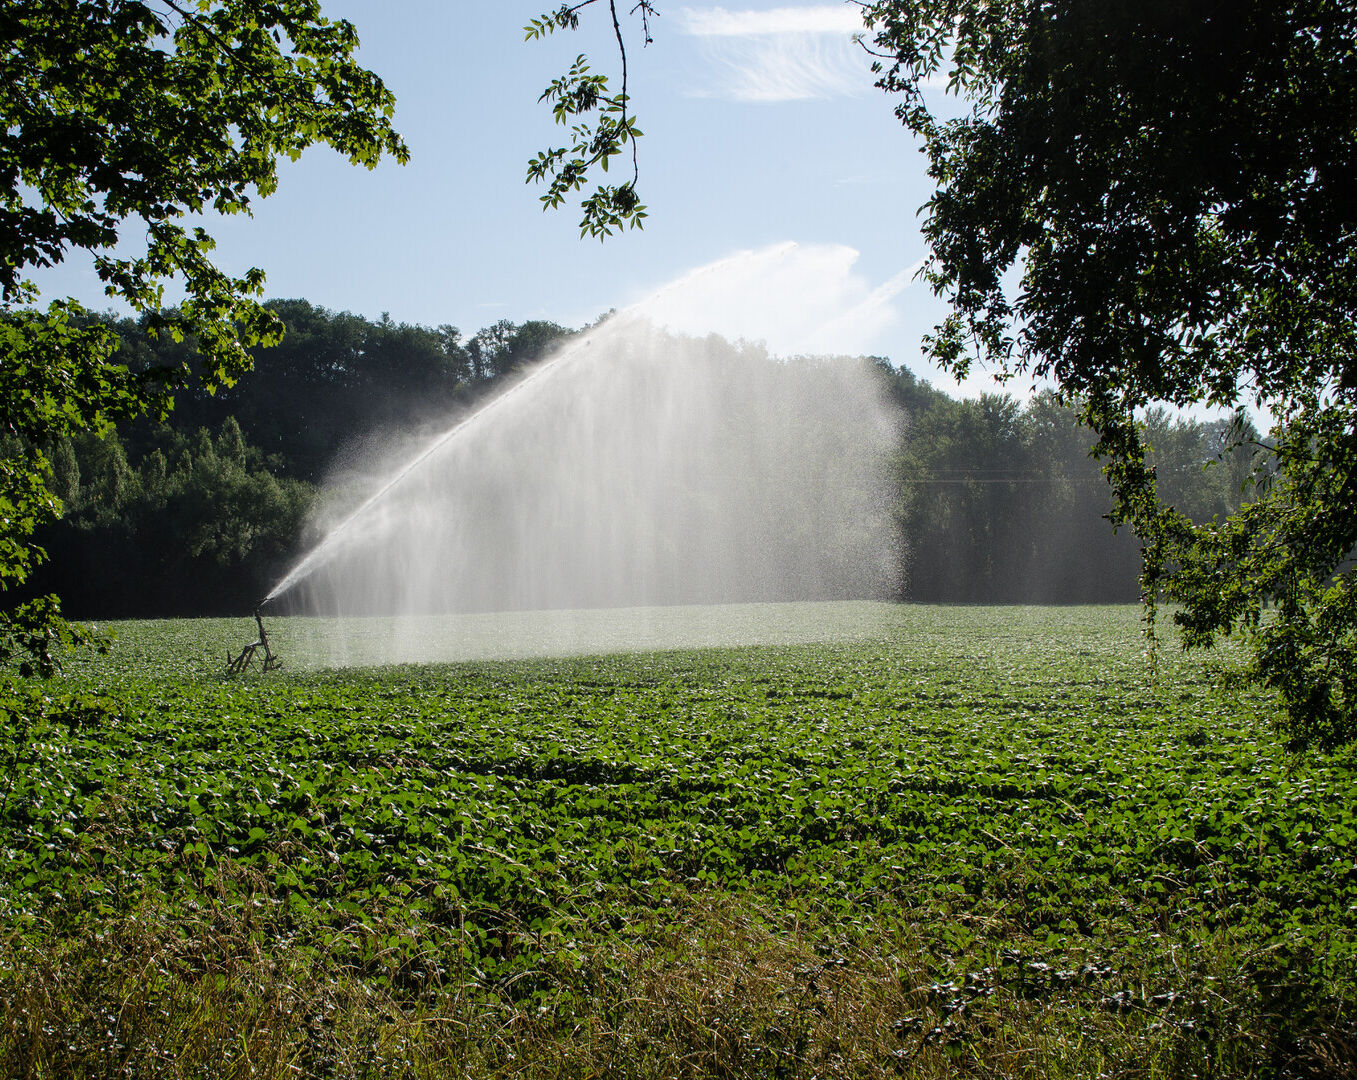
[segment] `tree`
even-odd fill
[[[483,329],[471,338],[468,345],[473,371],[481,378],[499,378],[526,364],[539,360],[572,332],[568,329],[552,322],[541,320],[530,320],[518,326],[508,320],[501,320],[491,326]]]
[[[42,542],[52,556],[23,588],[24,595],[51,592],[68,600],[67,613],[82,618],[134,618],[239,613],[255,603],[296,555],[296,543],[316,490],[300,480],[272,475],[259,448],[250,444],[234,417],[228,417],[215,432],[156,428],[153,448],[138,452],[132,442],[145,440],[145,434],[131,427],[101,437],[85,432],[63,441],[55,459],[69,455],[68,473],[75,486],[63,495],[63,517],[42,530]]]
[[[963,376],[977,360],[1006,377],[1029,373],[1053,378],[1095,433],[1116,498],[1116,520],[1134,526],[1145,547],[1143,584],[1153,633],[1154,601],[1162,595],[1183,605],[1175,615],[1189,646],[1209,646],[1221,633],[1240,633],[1252,643],[1253,674],[1282,695],[1288,728],[1303,742],[1332,743],[1357,738],[1357,594],[1352,555],[1357,538],[1357,97],[1357,6],[1335,0],[1245,0],[1225,6],[1146,0],[1134,4],[1063,0],[881,0],[863,5],[883,89],[904,95],[897,114],[923,142],[936,190],[925,208],[923,231],[932,251],[924,275],[952,311],[926,343],[933,359]],[[1259,496],[1223,520],[1198,524],[1160,499],[1139,416],[1154,403],[1255,409],[1275,419]],[[930,88],[943,81],[966,105],[942,119],[929,109]]]
[[[1106,603],[1135,598],[1139,553],[1131,537],[1112,533],[1105,518],[1111,503],[1104,478],[1088,454],[1093,435],[1050,390],[1036,395],[1022,409],[1011,396],[986,394],[975,400],[956,401],[930,389],[926,397],[907,372],[892,372],[892,384],[909,392],[907,435],[896,458],[899,498],[895,508],[906,558],[905,597],[926,602],[1045,603]],[[1173,424],[1166,429],[1182,459],[1198,461],[1205,448],[1197,425],[1183,430]],[[1198,483],[1202,470],[1187,470]]]
[[[309,145],[325,142],[357,164],[372,167],[384,153],[404,162],[408,150],[390,125],[395,100],[378,77],[355,62],[358,38],[351,23],[323,18],[317,0],[9,0],[0,9],[0,428],[11,437],[0,463],[0,588],[23,582],[42,553],[31,543],[33,528],[59,514],[45,454],[65,436],[168,407],[171,393],[190,381],[189,364],[136,370],[117,355],[117,333],[67,300],[33,311],[39,293],[24,274],[84,251],[111,295],[144,314],[151,335],[192,340],[205,362],[200,376],[209,387],[228,385],[250,366],[248,345],[276,340],[282,324],[257,301],[265,276],[257,268],[233,278],[211,262],[212,238],[187,215],[249,213],[252,201],[275,191],[279,156],[295,159]],[[144,251],[124,255],[130,224],[144,228]],[[175,309],[162,310],[165,285],[174,279],[185,293]]]

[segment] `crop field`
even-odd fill
[[[323,668],[325,627],[290,618],[269,625],[284,670],[224,677],[225,652],[252,635],[249,620],[121,624],[108,654],[71,662],[66,679],[8,688],[0,737],[0,1074],[17,1077],[946,1076],[1118,1077],[1353,1076],[1357,1054],[1357,775],[1353,752],[1293,756],[1272,729],[1273,701],[1232,687],[1233,652],[1183,657],[1170,642],[1149,666],[1135,608],[945,608],[800,605],[763,644],[377,667]]]

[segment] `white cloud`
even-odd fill
[[[706,63],[690,92],[693,96],[718,97],[751,102],[773,102],[841,97],[869,93],[872,83],[867,59],[852,36],[863,29],[856,7],[840,5],[777,8],[764,10],[680,9],[678,18],[682,31],[698,40]]]
[[[853,63],[851,48],[835,43],[826,43],[813,36],[791,38],[780,36],[771,40],[762,38],[734,39],[711,51],[708,58],[713,79],[707,88],[694,90],[694,96],[712,96],[750,102],[775,102],[843,97],[867,92],[872,87],[863,65]]]
[[[776,34],[837,34],[850,35],[863,31],[863,23],[858,9],[845,3],[834,6],[788,7],[763,10],[745,10],[729,11],[723,8],[701,9],[683,8],[678,14],[684,32],[696,36],[746,36]]]

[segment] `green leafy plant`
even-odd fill
[[[78,624],[71,623],[62,618],[59,599],[52,597],[44,597],[15,606],[0,621],[0,666],[13,665],[21,677],[51,677],[61,670],[60,656],[83,647],[93,647],[105,652],[109,640]]]
[[[295,663],[265,679],[225,680],[220,656],[240,638],[239,620],[125,624],[109,653],[72,661],[64,694],[26,683],[0,702],[0,929],[31,958],[0,970],[0,1056],[40,1044],[57,1059],[114,1034],[43,1012],[42,999],[78,1018],[111,993],[92,972],[128,971],[116,998],[152,1045],[176,1042],[197,1011],[305,967],[315,970],[290,1017],[323,1008],[327,980],[395,1017],[497,1016],[494,1030],[538,1031],[553,1054],[596,1025],[642,1022],[625,999],[646,1000],[645,1027],[669,1065],[703,1045],[692,1016],[732,1042],[709,1061],[735,1075],[765,1075],[775,1061],[795,1074],[866,1075],[907,1060],[941,1066],[963,1050],[1021,1076],[1010,1052],[1075,1075],[1317,1075],[1348,1046],[1357,948],[1357,815],[1351,751],[1294,758],[1267,725],[1276,701],[1253,685],[1227,689],[1198,656],[1165,653],[1153,687],[1135,655],[1136,608],[987,609],[904,606],[886,609],[867,639],[816,645],[308,672],[306,643],[332,630],[324,621],[277,620],[270,630]],[[818,1019],[851,1008],[873,1018],[852,1031],[875,1048],[853,1072]],[[22,999],[44,1019],[6,1045],[6,1003]],[[742,998],[735,985],[758,969],[776,991]],[[297,1046],[319,1055],[330,1036],[288,1028]],[[155,954],[180,978],[135,979]],[[1228,644],[1213,659],[1236,671],[1246,657]],[[241,1038],[271,1038],[237,1015]],[[723,947],[747,959],[722,968]]]

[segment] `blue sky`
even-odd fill
[[[324,148],[283,169],[279,189],[249,217],[210,222],[220,264],[235,272],[258,265],[268,273],[267,296],[307,298],[329,308],[432,325],[452,323],[468,334],[499,319],[543,318],[574,326],[636,301],[673,279],[734,253],[797,244],[790,269],[748,280],[740,293],[711,296],[712,331],[765,339],[781,351],[844,351],[887,355],[950,389],[950,381],[918,363],[918,339],[937,319],[940,307],[910,275],[924,254],[917,211],[929,195],[922,156],[893,113],[895,100],[873,87],[869,57],[851,40],[859,9],[852,3],[664,3],[652,25],[654,43],[643,49],[637,25],[629,38],[632,98],[641,125],[639,190],[650,211],[646,227],[602,242],[580,239],[574,207],[545,213],[524,177],[527,159],[563,135],[536,97],[578,52],[587,52],[598,70],[615,73],[617,60],[603,4],[588,8],[581,32],[525,43],[522,26],[550,2],[444,0],[325,0],[326,13],[357,24],[363,62],[381,75],[397,96],[396,124],[411,148],[410,164],[357,170]],[[76,262],[40,280],[48,295],[71,294],[97,308],[109,307],[87,265]],[[793,316],[810,305],[821,333],[807,333]]]

